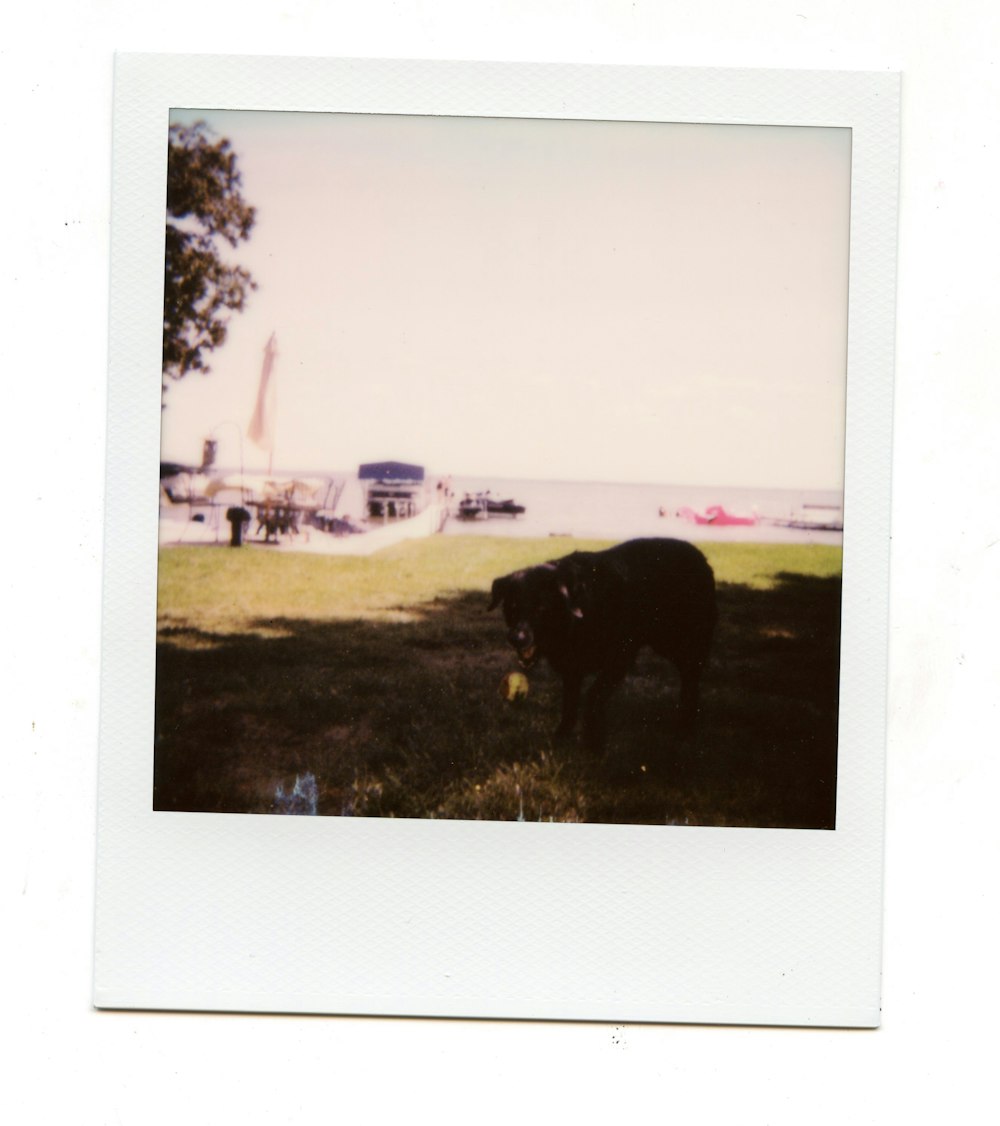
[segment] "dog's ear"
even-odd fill
[[[582,567],[578,561],[568,558],[559,562],[556,569],[556,582],[558,592],[570,614],[577,619],[583,619],[589,602],[586,582]]]
[[[511,576],[508,575],[494,580],[492,585],[490,602],[486,611],[491,611],[501,604],[504,598],[510,583]]]

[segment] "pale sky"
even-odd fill
[[[163,414],[163,458],[198,463],[203,439],[215,434],[221,464],[238,465],[240,430],[246,468],[265,468],[268,456],[246,438],[267,338],[277,333],[275,469],[350,470],[362,461],[391,459],[423,463],[431,473],[572,480],[838,489],[843,475],[851,132],[837,129],[178,110],[171,120],[203,120],[233,144],[243,176],[243,197],[259,211],[252,237],[233,254],[259,282],[244,314],[232,316],[227,342],[210,356],[211,373],[170,384]]]

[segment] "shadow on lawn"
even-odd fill
[[[558,717],[560,682],[545,666],[532,671],[528,699],[512,705],[501,700],[499,681],[516,666],[498,616],[485,613],[486,594],[471,591],[438,601],[407,622],[268,620],[239,635],[219,635],[181,627],[160,629],[157,662],[154,807],[159,810],[269,813],[278,785],[288,790],[296,774],[312,773],[319,783],[319,814],[833,828],[835,817],[841,580],[782,574],[771,591],[723,583],[719,589],[719,629],[704,682],[699,732],[681,741],[676,728],[677,681],[670,664],[646,652],[608,706],[608,750],[599,762],[588,757],[578,742],[555,746],[550,736]]]

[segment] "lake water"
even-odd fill
[[[642,536],[664,536],[702,541],[783,542],[841,544],[842,532],[792,529],[766,523],[767,519],[787,519],[806,511],[817,517],[841,517],[842,494],[838,491],[756,489],[737,486],[713,487],[569,482],[475,477],[451,478],[451,506],[454,514],[463,495],[488,491],[495,500],[510,498],[527,509],[517,518],[499,516],[488,519],[463,520],[452,514],[443,531],[448,536],[466,535],[593,538],[619,541]],[[737,516],[759,515],[763,522],[753,526],[702,526],[678,516],[679,509],[688,508],[701,513],[714,504]],[[332,477],[343,486],[337,506],[338,514],[358,520],[364,515],[363,491],[355,473],[334,473]],[[160,515],[168,523],[185,524],[189,515],[186,505],[166,506]],[[306,471],[276,471],[278,479],[328,476]],[[207,538],[219,538],[218,528],[204,527]],[[428,479],[430,495],[435,495],[436,476]],[[174,537],[170,528],[161,529],[168,540]],[[184,533],[186,540],[194,535],[189,526]],[[222,529],[228,538],[228,525]]]
[[[449,519],[445,529],[447,535],[566,536],[620,540],[641,536],[664,536],[711,541],[842,543],[841,532],[792,529],[762,523],[752,526],[723,526],[699,525],[677,516],[678,510],[686,507],[702,513],[710,505],[721,505],[733,515],[786,519],[810,506],[834,506],[835,512],[813,507],[805,509],[819,517],[826,515],[842,518],[842,495],[839,491],[791,490],[540,481],[457,477],[452,479],[453,502],[457,503],[467,493],[489,491],[494,499],[513,499],[527,510],[517,518],[499,516],[485,520]]]

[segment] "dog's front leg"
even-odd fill
[[[585,741],[589,750],[596,753],[603,750],[606,732],[605,723],[605,713],[608,700],[614,690],[624,679],[634,655],[631,651],[623,650],[605,663],[587,692],[585,707]]]

